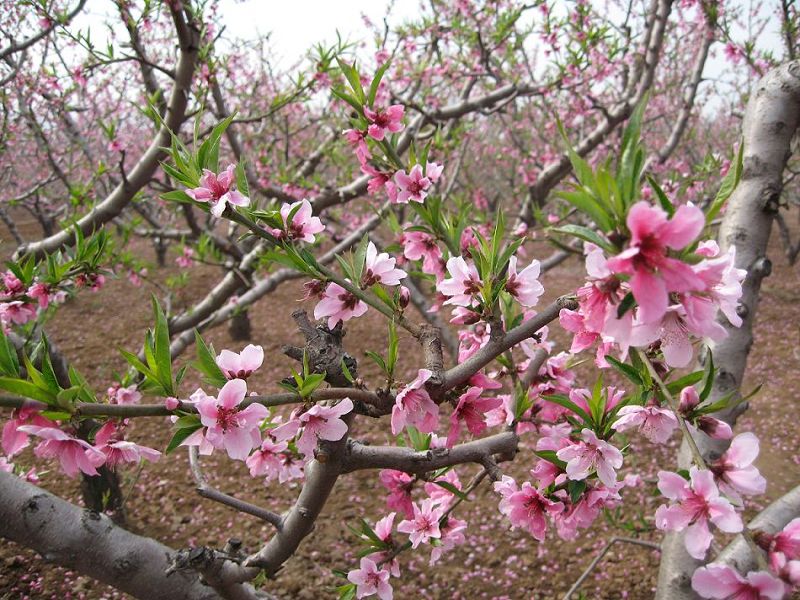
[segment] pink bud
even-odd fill
[[[165,406],[168,410],[173,411],[179,408],[180,404],[179,400],[173,397],[167,397],[164,402]]]
[[[410,299],[410,293],[409,289],[404,286],[400,286],[399,293],[399,299],[398,297],[399,306],[404,309],[409,305]]]

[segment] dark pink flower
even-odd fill
[[[235,164],[230,164],[225,171],[216,174],[207,169],[203,169],[203,174],[200,180],[200,187],[185,191],[194,201],[209,203],[211,212],[215,217],[220,217],[228,204],[238,206],[248,206],[250,202],[249,198],[232,189],[235,182]]]
[[[384,469],[379,472],[379,479],[382,485],[390,492],[386,502],[388,507],[404,514],[407,518],[411,518],[413,514],[413,508],[411,495],[411,491],[414,479],[411,475],[401,471],[389,469]]]
[[[482,387],[473,386],[461,395],[457,404],[450,417],[450,426],[446,444],[448,448],[452,447],[458,438],[462,423],[466,426],[470,433],[477,437],[487,428],[485,417],[488,411],[498,408],[503,403],[501,398],[480,398],[483,391]]]
[[[394,182],[397,187],[397,195],[393,202],[398,203],[406,204],[410,201],[423,203],[428,194],[428,192],[436,179],[425,175],[421,165],[418,164],[413,166],[410,172],[399,171],[394,174]],[[440,174],[440,168],[436,167]]]
[[[439,406],[433,402],[424,386],[433,373],[429,370],[420,368],[417,377],[397,394],[391,418],[392,435],[396,435],[408,424],[412,425],[423,433],[433,433],[438,427]]]
[[[378,141],[382,141],[387,132],[394,133],[400,132],[403,128],[404,106],[399,104],[394,104],[385,109],[380,109],[374,110],[367,106],[363,106],[364,114],[370,124],[367,130],[369,136]]]

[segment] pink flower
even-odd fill
[[[39,282],[30,287],[26,293],[31,298],[37,301],[40,308],[45,309],[48,307],[51,299],[51,288],[46,284]]]
[[[654,406],[629,406],[621,407],[617,414],[619,418],[611,425],[616,431],[624,431],[636,427],[652,442],[662,444],[668,440],[678,425],[678,421],[672,411]]]
[[[434,546],[431,551],[429,565],[435,564],[441,557],[443,553],[452,549],[459,545],[464,544],[466,540],[464,533],[467,527],[466,521],[458,519],[449,515],[444,524],[440,528],[441,537],[440,540],[441,544]]]
[[[227,382],[220,390],[217,398],[206,396],[201,397],[197,404],[202,423],[207,429],[203,437],[215,448],[226,450],[230,458],[237,460],[245,460],[252,449],[261,445],[260,423],[269,415],[268,408],[255,402],[244,408],[239,407],[248,392],[245,380],[234,379]]]
[[[426,499],[419,505],[412,503],[413,515],[411,519],[400,522],[397,527],[398,531],[409,534],[409,539],[412,544],[412,549],[416,549],[420,543],[426,543],[433,539],[439,539],[441,536],[439,522],[445,511],[441,508],[430,499]]]
[[[456,470],[449,470],[442,476],[438,477],[432,481],[425,482],[424,490],[428,497],[442,507],[449,507],[451,503],[455,498],[455,494],[439,483],[446,483],[459,490],[463,489]]]
[[[365,288],[378,283],[389,286],[399,285],[401,280],[407,276],[406,272],[395,267],[395,258],[390,257],[388,253],[378,253],[375,244],[370,241],[367,247],[364,269],[361,281],[361,285]]]
[[[557,514],[563,511],[564,503],[550,500],[528,482],[524,482],[521,488],[516,490],[516,484],[505,475],[501,481],[495,483],[495,490],[501,493],[504,497],[500,504],[501,513],[505,514],[509,519],[513,528],[520,528],[526,531],[539,541],[544,541],[547,526],[546,516]]]
[[[105,463],[106,455],[85,441],[76,438],[55,427],[42,427],[31,425],[25,425],[18,428],[19,431],[42,438],[44,441],[40,442],[33,451],[38,458],[58,458],[62,469],[67,476],[75,477],[79,471],[91,476],[98,475],[96,469]]]
[[[105,462],[109,468],[113,469],[121,463],[138,464],[142,459],[155,462],[162,456],[160,451],[124,440],[121,431],[115,426],[113,422],[109,421],[102,426],[95,435],[95,448],[103,453],[106,457]]]
[[[121,387],[117,384],[115,384],[107,390],[111,404],[128,405],[139,404],[142,397],[135,384],[127,387]]]
[[[384,569],[379,569],[374,561],[367,557],[362,557],[360,563],[360,569],[350,571],[347,576],[348,580],[356,585],[356,597],[360,599],[367,596],[377,595],[380,600],[392,600],[393,594],[392,588],[388,581],[390,577],[390,572]]]
[[[669,303],[668,292],[686,292],[703,289],[703,282],[687,263],[667,256],[668,249],[680,250],[694,241],[705,225],[705,217],[700,209],[690,204],[679,206],[672,218],[668,220],[666,212],[641,200],[630,208],[627,218],[627,225],[631,235],[630,248],[607,261],[608,268],[613,272],[631,275],[631,289],[640,309],[640,319],[646,323],[660,320],[666,312]]]
[[[540,296],[544,293],[544,288],[538,279],[540,272],[540,264],[538,260],[532,260],[529,266],[517,274],[517,256],[512,256],[509,260],[508,271],[505,288],[508,293],[519,301],[519,303],[526,307],[532,307],[536,305]]]
[[[318,440],[337,441],[343,438],[347,432],[349,426],[340,418],[351,412],[355,406],[349,398],[345,398],[334,406],[328,407],[316,403],[312,408],[286,423],[274,429],[272,433],[276,440],[283,441],[292,438],[302,427],[302,432],[296,442],[297,449],[306,457],[313,456]]]
[[[437,285],[437,289],[444,295],[450,297],[444,304],[454,304],[458,306],[469,307],[473,302],[474,296],[480,293],[483,284],[474,264],[466,262],[461,256],[449,258],[446,265],[451,277],[442,281]]]
[[[622,466],[623,460],[622,454],[616,447],[598,438],[594,432],[584,427],[582,431],[583,441],[575,442],[564,448],[558,450],[557,455],[559,459],[567,462],[566,471],[569,478],[573,480],[579,480],[586,479],[592,470],[595,470],[600,481],[608,487],[614,487],[616,483],[616,470]]]
[[[207,169],[203,169],[203,175],[200,180],[200,187],[187,190],[186,193],[194,200],[198,202],[205,202],[211,205],[211,212],[215,217],[220,217],[228,204],[238,206],[249,206],[250,199],[232,188],[235,182],[235,164],[230,164],[227,169],[217,175]]]
[[[412,476],[404,472],[390,469],[384,469],[379,472],[379,479],[381,483],[390,493],[386,500],[387,506],[391,509],[401,512],[409,518],[413,517],[413,506],[411,496],[411,491],[414,479]]]
[[[403,128],[404,106],[399,104],[389,106],[387,109],[379,109],[376,111],[365,105],[363,108],[365,116],[370,124],[367,130],[369,136],[378,141],[383,140],[387,131],[393,133],[400,132]]]
[[[2,282],[3,288],[2,293],[2,297],[10,297],[22,294],[25,290],[25,286],[21,280],[11,271],[5,271],[2,276]]]
[[[709,529],[710,522],[723,531],[730,533],[739,533],[743,527],[741,519],[728,500],[720,496],[711,471],[699,469],[693,465],[690,470],[691,481],[688,482],[678,474],[665,471],[659,471],[658,488],[665,497],[672,500],[672,504],[659,506],[655,514],[656,526],[660,529],[670,531],[681,531],[688,527],[685,537],[686,549],[691,556],[699,560],[703,559],[712,540],[712,535]]]
[[[747,577],[743,577],[734,569],[726,565],[712,563],[696,570],[692,578],[692,588],[703,598],[722,600],[781,600],[785,595],[785,586],[781,581],[770,574],[762,571],[748,573]]]
[[[718,479],[721,491],[738,501],[738,494],[755,495],[764,493],[766,486],[766,481],[759,471],[753,464],[759,453],[759,440],[752,432],[745,432],[735,437],[727,451],[709,467]]]
[[[368,146],[366,142],[366,132],[354,129],[343,130],[345,138],[349,144],[355,148],[355,152],[360,164],[364,165],[371,157],[371,154]]]
[[[319,217],[313,216],[313,209],[308,199],[304,199],[290,204],[285,202],[280,209],[280,213],[283,223],[283,229],[268,228],[268,232],[278,239],[299,240],[308,243],[314,243],[315,239],[315,234],[322,232],[325,228]]]
[[[411,424],[423,433],[433,433],[438,427],[439,406],[433,402],[424,386],[433,373],[426,369],[419,369],[417,377],[397,394],[391,417],[392,435],[397,435],[407,424]]]
[[[437,279],[445,273],[442,264],[442,253],[434,238],[425,232],[417,231],[409,231],[402,234],[400,241],[404,249],[403,251],[405,258],[411,260],[423,259],[422,270],[426,273],[437,275]]]
[[[430,176],[426,176],[423,172],[422,166],[418,164],[413,166],[411,170],[408,174],[403,171],[398,171],[394,177],[394,182],[397,187],[397,196],[393,203],[399,203],[406,204],[410,201],[422,203],[428,195],[428,191],[436,180],[432,173]],[[437,176],[441,173],[441,169],[437,164],[434,168]]]
[[[24,425],[34,425],[38,427],[54,427],[53,422],[39,415],[38,410],[24,407],[12,412],[12,416],[4,425],[2,431],[2,447],[3,451],[9,458],[12,457],[29,445],[29,436],[24,430],[20,432],[20,427]]]
[[[733,436],[732,430],[729,424],[719,419],[706,415],[698,417],[693,416],[693,410],[699,405],[700,401],[699,396],[696,389],[690,385],[681,390],[679,406],[679,412],[686,418],[696,422],[697,427],[707,435],[715,439],[731,439]]]
[[[742,319],[737,313],[738,304],[742,294],[742,282],[747,274],[747,270],[735,268],[735,246],[731,246],[724,255],[700,262],[694,268],[695,273],[702,279],[705,285],[704,290],[711,298],[732,325],[739,328],[742,323]]]
[[[450,417],[450,427],[446,444],[448,448],[452,447],[458,438],[462,422],[466,425],[467,429],[475,436],[480,435],[487,427],[485,420],[485,413],[502,405],[502,398],[481,398],[483,388],[473,386],[460,396],[458,403]]]
[[[176,258],[175,263],[181,268],[189,268],[193,265],[193,261],[194,251],[191,247],[185,246],[180,256]]]
[[[262,442],[260,448],[247,457],[246,461],[251,477],[265,476],[267,482],[278,478],[283,465],[283,458],[282,454],[287,450],[288,446],[287,442],[275,442],[269,438],[265,438]]]
[[[353,294],[332,281],[328,286],[323,294],[322,299],[315,307],[314,314],[315,319],[319,319],[328,317],[328,326],[331,330],[341,321],[346,321],[352,318],[361,316],[366,313],[369,306]]]
[[[391,546],[392,544],[392,533],[396,512],[391,512],[386,516],[377,521],[373,530],[378,538],[382,541]],[[393,577],[400,577],[400,571],[399,560],[395,557],[391,558],[390,551],[380,552],[369,554],[379,563],[387,564],[386,566]],[[413,510],[409,499],[409,509],[408,516],[412,516]]]
[[[5,328],[12,324],[22,325],[31,320],[36,318],[36,310],[34,305],[19,301],[0,303],[0,321]]]
[[[246,379],[256,370],[262,365],[264,357],[263,347],[249,344],[238,354],[224,348],[216,358],[216,363],[222,371],[227,379]]]

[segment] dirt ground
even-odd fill
[[[665,447],[654,447],[635,435],[622,474],[633,471],[648,474],[651,481],[627,492],[617,520],[599,518],[591,529],[569,543],[550,536],[544,545],[523,533],[510,531],[497,509],[498,497],[485,485],[477,490],[472,502],[463,504],[456,515],[468,521],[467,543],[446,554],[434,569],[427,565],[427,552],[401,558],[402,578],[393,581],[396,598],[467,599],[559,599],[612,536],[623,535],[658,541],[661,534],[652,531],[652,517],[659,502],[651,482],[659,465],[672,467],[678,438]],[[737,429],[755,431],[762,443],[758,465],[769,481],[767,495],[750,504],[749,514],[800,483],[800,438],[797,434],[796,399],[799,395],[800,266],[788,266],[775,234],[772,241],[773,274],[764,283],[745,390],[764,385]],[[251,550],[270,537],[270,529],[255,519],[201,498],[194,492],[185,452],[177,452],[165,460],[123,473],[129,528],[176,548],[198,545],[221,547],[229,537],[239,537]],[[99,293],[84,293],[63,307],[47,331],[65,354],[99,391],[105,389],[126,366],[116,348],[138,349],[150,322],[149,284],[137,289],[124,278],[112,281]],[[334,587],[342,582],[331,573],[332,569],[350,570],[355,564],[358,547],[345,525],[362,517],[372,522],[385,514],[384,493],[375,472],[360,472],[340,479],[314,531],[267,589],[282,598],[313,599],[335,597]],[[4,541],[0,546],[0,599],[35,598],[123,598],[127,597],[85,576],[47,564],[32,551]],[[250,310],[255,342],[265,347],[265,366],[250,381],[250,388],[265,393],[277,390],[276,381],[288,375],[291,362],[280,353],[281,344],[301,342],[289,316],[302,294],[298,282],[287,283]],[[585,598],[642,600],[653,597],[659,553],[639,546],[618,543],[582,587]],[[250,478],[244,463],[229,461],[217,453],[203,462],[212,482],[220,489],[280,512],[288,508],[299,489],[297,483],[265,487],[261,480]],[[359,360],[361,377],[377,382],[377,372],[363,356],[364,349],[382,350],[386,326],[373,311],[349,324],[346,345]],[[130,430],[129,439],[163,450],[171,432],[166,417],[140,420]],[[543,278],[549,299],[574,289],[583,267],[574,259]],[[174,295],[172,307],[179,308],[214,284],[219,274],[213,267],[193,268],[190,283]],[[79,501],[78,483],[53,470],[42,475],[42,486],[72,501]],[[380,444],[390,442],[389,423],[360,419],[353,434]],[[403,339],[402,367],[407,374],[416,372],[418,353],[408,337]],[[224,325],[207,334],[216,347],[239,350],[243,342],[232,342]],[[518,478],[527,478],[531,454],[523,452],[505,471]],[[150,270],[156,282],[179,273],[173,261],[180,249],[174,248],[167,268]],[[191,374],[181,388],[184,396],[194,391],[199,379]],[[550,336],[568,347],[568,338],[556,323]],[[478,467],[461,468],[461,480],[467,482]],[[34,464],[29,449],[18,462],[24,465]],[[179,365],[195,357],[193,348],[179,359]],[[142,243],[137,250],[152,259],[151,249]],[[593,380],[582,379],[581,386],[590,386]],[[550,252],[540,248],[540,258]]]

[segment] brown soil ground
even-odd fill
[[[601,518],[575,541],[563,542],[552,536],[544,545],[525,534],[510,530],[497,510],[497,497],[485,484],[457,514],[469,522],[468,542],[446,555],[434,569],[427,566],[427,553],[402,558],[403,577],[394,581],[396,598],[475,599],[559,599],[612,536],[620,535],[658,541],[661,534],[649,530],[658,501],[650,482],[628,492],[617,523]],[[764,384],[738,429],[755,431],[763,443],[758,465],[770,482],[766,496],[751,504],[750,513],[800,483],[800,454],[795,401],[800,394],[798,335],[800,328],[800,267],[787,265],[776,235],[773,240],[774,271],[764,285],[745,390]],[[251,550],[270,537],[269,526],[196,496],[184,452],[177,452],[166,460],[122,474],[127,491],[128,528],[176,548],[198,545],[221,547],[229,537],[239,537]],[[125,279],[113,280],[99,293],[84,293],[64,306],[48,328],[48,333],[97,390],[103,390],[126,365],[116,348],[137,349],[151,320],[148,298],[153,286],[134,287]],[[353,568],[358,547],[345,525],[361,517],[373,522],[385,513],[384,492],[373,471],[342,477],[311,535],[267,589],[282,598],[335,598],[334,586],[341,583],[330,570]],[[120,593],[89,578],[46,563],[32,551],[5,541],[0,548],[0,598],[125,598]],[[261,371],[251,379],[251,388],[266,393],[277,389],[275,382],[288,374],[291,362],[280,353],[281,344],[300,342],[289,316],[301,294],[297,281],[281,287],[250,310],[255,342],[264,346],[267,358]],[[653,595],[658,565],[658,553],[635,545],[617,544],[582,587],[585,598],[646,599]],[[265,487],[260,479],[251,479],[243,463],[229,461],[217,452],[203,464],[218,488],[278,511],[287,509],[298,490],[297,484]],[[632,471],[654,475],[659,465],[673,466],[678,436],[668,446],[656,448],[633,435],[633,448],[622,474]],[[373,312],[349,324],[346,342],[352,354],[360,357],[365,349],[382,350],[386,327]],[[188,285],[173,295],[173,310],[178,310],[208,289],[219,278],[215,268],[203,266],[193,270]],[[162,450],[171,433],[165,417],[138,421],[130,430],[130,439]],[[549,299],[574,288],[583,271],[575,259],[543,277]],[[78,483],[53,469],[42,476],[42,486],[71,501],[79,501]],[[381,443],[389,442],[389,424],[360,420],[353,435]],[[407,374],[416,372],[418,352],[406,336],[400,361]],[[217,348],[240,349],[242,342],[232,342],[224,326],[207,334]],[[524,480],[532,455],[522,452],[514,464],[503,466],[508,473]],[[156,280],[162,282],[179,271],[171,262],[179,248],[174,249],[168,268],[150,270]],[[363,358],[359,375],[377,382],[377,371]],[[550,334],[563,346],[569,339],[556,323]],[[181,390],[187,396],[199,382],[191,373]],[[476,467],[462,468],[461,481],[468,482]],[[34,464],[29,449],[18,462],[24,465]],[[136,249],[152,260],[151,249],[143,243]],[[194,357],[191,348],[179,363]],[[590,386],[593,380],[582,379],[581,386]]]

